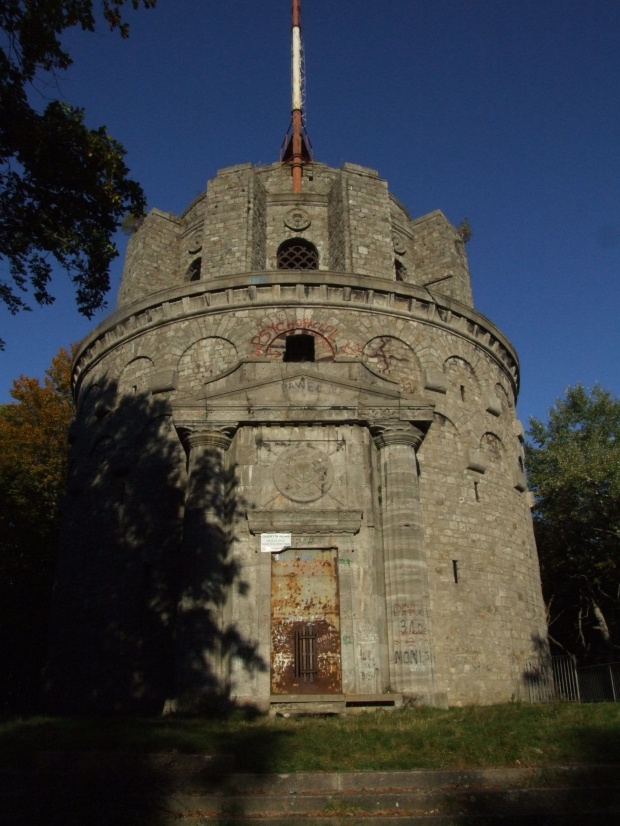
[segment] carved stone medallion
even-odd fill
[[[286,227],[296,231],[301,231],[307,229],[311,223],[311,219],[309,214],[304,208],[296,207],[286,211],[284,218],[284,223]]]
[[[403,239],[399,235],[395,234],[393,236],[393,242],[394,252],[399,255],[405,255],[407,251],[407,248]]]
[[[330,488],[334,480],[334,470],[330,458],[323,452],[311,446],[289,447],[276,461],[273,473],[275,485],[282,494],[293,501],[300,502],[312,502],[322,497]]]
[[[188,252],[193,255],[201,251],[202,247],[202,237],[201,233],[196,233],[190,240],[188,246]]]

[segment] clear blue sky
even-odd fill
[[[519,417],[542,416],[569,384],[598,382],[620,395],[618,314],[620,287],[620,1],[609,0],[301,0],[307,76],[307,124],[317,160],[339,167],[345,160],[376,168],[414,218],[440,207],[454,224],[467,215],[474,232],[468,251],[476,307],[498,325],[518,349],[523,373]],[[156,10],[131,14],[131,36],[127,42],[101,28],[96,34],[73,32],[66,38],[75,65],[59,79],[62,97],[86,109],[89,126],[105,125],[126,146],[128,165],[145,190],[149,205],[179,214],[220,167],[242,162],[269,163],[275,160],[290,117],[290,0],[159,0]],[[78,316],[61,273],[56,282],[57,304],[13,317],[0,308],[0,333],[7,345],[0,357],[0,402],[8,401],[11,382],[18,374],[41,376],[58,347],[83,337],[95,324]],[[122,251],[113,271],[112,309],[122,264]]]

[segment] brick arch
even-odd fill
[[[378,336],[369,340],[365,345],[362,351],[362,358],[366,366],[374,372],[399,382],[404,392],[411,394],[420,391],[423,387],[423,373],[420,362],[414,349],[402,339],[392,336]]]
[[[286,338],[290,335],[298,335],[303,334],[310,335],[314,338],[315,354],[314,361],[318,363],[333,362],[335,353],[333,345],[329,342],[327,338],[316,331],[308,328],[300,327],[296,327],[274,337],[265,349],[265,355],[275,360],[282,360],[286,347]]]
[[[95,382],[86,385],[81,392],[77,404],[79,413],[82,414],[92,413],[94,408],[102,395],[103,389],[99,383]]]
[[[502,407],[502,412],[506,412],[514,410],[514,403],[509,393],[500,382],[496,383],[494,388],[495,394],[499,399]]]
[[[199,339],[186,348],[180,357],[177,366],[179,389],[196,390],[200,388],[205,381],[216,376],[230,367],[236,362],[238,357],[237,350],[234,344],[226,338],[214,336]]]
[[[434,478],[434,483],[441,486],[450,477],[454,475],[455,463],[455,457],[463,455],[463,441],[461,432],[453,420],[444,414],[435,411],[433,415],[433,421],[418,452],[421,480],[428,481]]]
[[[117,396],[147,392],[148,387],[148,379],[154,368],[153,361],[148,357],[142,355],[131,360],[124,366],[119,375],[117,382]]]
[[[501,461],[504,453],[504,445],[502,440],[499,435],[491,431],[487,431],[482,436],[480,440],[480,450],[492,461]]]
[[[480,388],[478,378],[472,364],[460,355],[450,355],[444,362],[443,367],[443,371],[448,381],[449,393],[462,402],[479,401],[480,397]]]

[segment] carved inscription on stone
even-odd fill
[[[325,453],[311,446],[302,446],[287,449],[278,459],[273,472],[275,485],[282,494],[293,501],[302,502],[311,502],[320,498],[329,490],[334,480],[334,469],[330,458]]]

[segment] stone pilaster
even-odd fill
[[[429,598],[427,568],[421,516],[416,452],[424,437],[423,431],[406,422],[379,422],[371,426],[371,432],[379,451],[383,537],[390,688],[394,691],[414,695],[423,702],[434,703],[434,677],[432,644],[429,623]]]
[[[196,703],[207,697],[225,696],[228,688],[223,669],[222,637],[223,633],[222,609],[234,577],[234,565],[230,558],[231,541],[231,499],[234,495],[234,485],[227,464],[227,453],[235,428],[184,429],[181,434],[188,458],[188,478],[179,575],[179,595],[177,620],[176,695],[181,703]]]

